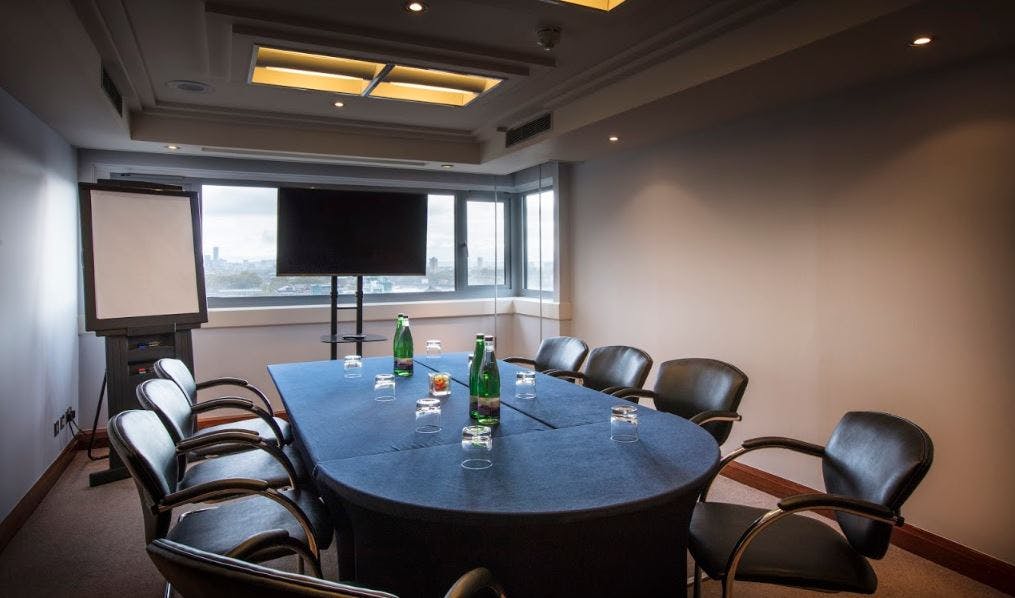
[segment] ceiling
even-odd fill
[[[1015,3],[1005,0],[823,0],[628,0],[610,13],[542,0],[430,0],[423,14],[406,12],[403,0],[217,0],[56,0],[12,5],[0,27],[0,84],[78,147],[169,153],[167,145],[179,146],[175,153],[367,164],[432,169],[448,164],[465,172],[509,173],[549,159],[583,160],[756,111],[865,83],[1005,49],[1015,41]],[[250,84],[251,59],[257,45],[497,77],[504,81],[466,106],[444,106]],[[503,130],[551,112],[552,129],[506,148]],[[124,96],[125,114],[117,114],[99,86],[101,64]],[[559,27],[560,41],[549,51],[537,45],[537,29]],[[209,88],[201,93],[181,91],[171,81],[198,81]],[[930,47],[912,48],[906,42],[922,32],[936,36]]]

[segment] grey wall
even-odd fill
[[[0,316],[3,325],[0,334],[0,473],[0,517],[6,516],[72,438],[69,426],[54,438],[51,425],[68,406],[77,409],[78,346],[77,325],[79,256],[76,159],[73,149],[60,137],[4,91],[0,89],[0,277]]]
[[[1015,348],[1015,62],[1008,58],[892,82],[750,119],[575,167],[573,182],[574,286],[573,331],[593,345],[628,343],[647,349],[658,362],[685,356],[719,357],[740,366],[752,378],[743,403],[744,421],[735,426],[727,451],[749,436],[786,435],[824,444],[838,419],[848,410],[884,410],[912,419],[927,430],[936,444],[935,465],[903,511],[910,523],[1010,562],[1015,562],[1015,483],[1010,458]],[[744,459],[747,463],[807,485],[821,487],[820,468],[811,460],[773,451]]]

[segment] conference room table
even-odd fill
[[[479,471],[462,468],[461,428],[475,424],[468,415],[467,353],[454,353],[415,359],[414,376],[396,378],[396,399],[384,402],[374,400],[374,375],[392,372],[392,357],[364,358],[361,378],[346,378],[342,360],[269,365],[268,370],[282,398],[300,451],[336,525],[341,578],[406,597],[441,596],[459,575],[476,566],[491,568],[510,596],[686,596],[686,534],[697,493],[719,465],[719,448],[710,434],[680,417],[639,407],[639,441],[619,443],[610,439],[610,407],[629,402],[556,378],[537,373],[536,399],[515,398],[515,373],[524,369],[501,361],[501,422],[493,430],[492,466]],[[427,434],[415,432],[415,401],[427,396],[430,371],[448,371],[453,379],[451,396],[442,399],[441,432]]]

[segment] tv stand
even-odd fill
[[[338,299],[337,276],[331,276],[330,313],[330,334],[321,336],[321,342],[330,344],[330,360],[337,360],[338,344],[347,343],[356,343],[356,355],[362,355],[362,342],[375,342],[387,340],[384,336],[373,334],[363,333],[363,276],[356,276],[357,284],[355,296],[355,305],[338,307]],[[338,313],[340,309],[356,309],[355,334],[338,335]]]

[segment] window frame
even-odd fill
[[[519,289],[518,296],[537,298],[553,298],[559,284],[557,266],[558,254],[557,250],[560,235],[558,221],[558,196],[556,185],[529,189],[518,193],[519,212],[517,221],[521,230],[518,248],[520,256],[520,266],[518,270]],[[553,284],[551,289],[529,289],[527,265],[528,261],[527,215],[527,197],[534,194],[538,196],[548,191],[554,192],[554,209],[552,215],[552,225],[555,232],[555,237],[553,245],[554,254],[553,258],[554,270]]]

